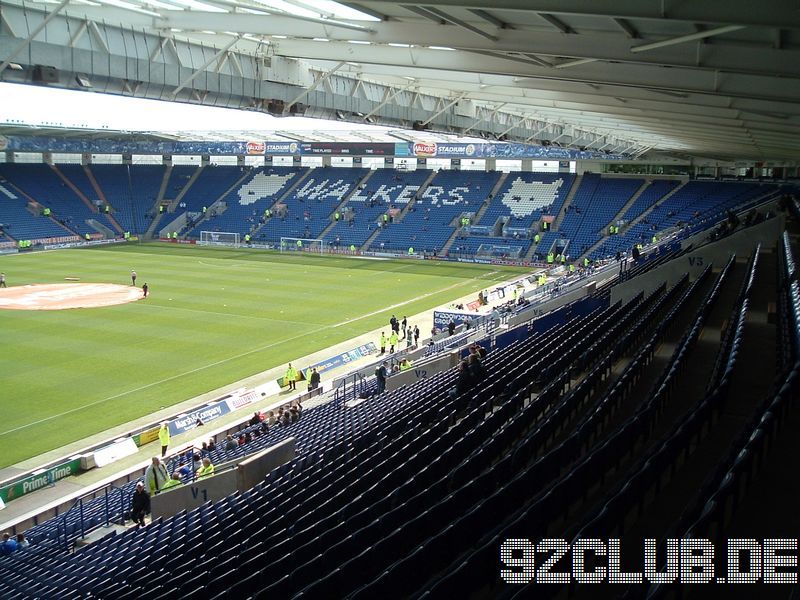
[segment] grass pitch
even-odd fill
[[[138,271],[137,285],[147,282],[152,292],[147,300],[112,307],[55,311],[0,311],[2,346],[0,350],[0,467],[7,466],[290,361],[387,324],[391,314],[412,315],[485,288],[527,270],[493,266],[419,261],[376,261],[347,258],[161,244],[130,244],[0,257],[0,266],[11,286],[35,283],[63,283],[66,277],[79,277],[81,281],[130,284],[130,269]],[[425,332],[431,323],[418,323]]]

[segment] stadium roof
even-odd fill
[[[528,141],[548,140],[599,149],[628,147],[635,156],[652,149],[689,155],[733,159],[800,159],[800,11],[792,0],[744,0],[673,2],[658,0],[436,0],[421,4],[371,0],[360,2],[309,0],[55,0],[51,2],[24,2],[25,7],[41,7],[75,23],[63,47],[78,47],[85,42],[112,55],[106,28],[113,25],[156,34],[163,40],[157,58],[178,42],[199,43],[219,49],[207,64],[191,66],[197,72],[249,56],[262,58],[271,71],[266,77],[306,88],[290,105],[308,103],[304,114],[355,120],[410,126],[413,122],[389,114],[382,108],[394,104],[426,111],[416,125],[439,130]],[[333,98],[348,81],[355,82],[350,92],[355,97],[366,84],[383,86],[384,94],[370,99],[375,111],[335,111]],[[207,102],[198,76],[176,87],[176,100]],[[0,31],[24,38],[12,13],[0,18]],[[292,65],[301,65],[313,76],[289,73]],[[3,0],[7,6],[22,7],[22,0]],[[424,105],[420,97],[439,99],[435,105]],[[8,64],[16,59],[3,50],[0,55]],[[319,91],[331,100],[319,101]]]
[[[282,140],[317,142],[380,142],[414,141],[412,132],[386,126],[302,117],[277,117],[266,113],[173,103],[103,94],[87,94],[77,91],[0,83],[0,135],[34,135],[59,138],[82,137],[119,140],[135,138],[141,140],[209,141]],[[427,141],[454,143],[481,143],[483,138],[428,131],[424,135]],[[215,123],[215,129],[198,128],[198,123],[208,124]]]

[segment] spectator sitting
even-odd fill
[[[172,474],[172,478],[163,485],[162,490],[163,492],[171,488],[176,487],[182,485],[181,477],[180,473],[176,471]]]
[[[202,462],[202,466],[196,473],[198,480],[203,478],[208,477],[214,474],[214,466],[211,462],[209,458],[204,458]]]
[[[468,360],[468,368],[473,381],[473,385],[484,380],[486,376],[486,372],[477,353],[475,354],[471,354]]]
[[[188,463],[182,461],[178,470],[178,471],[182,477],[188,477],[190,476],[192,471],[191,468]]]
[[[269,431],[269,425],[267,421],[266,420],[261,423],[260,430],[262,435],[266,435]]]
[[[18,533],[17,536],[17,540],[16,538],[18,549],[24,549],[29,547],[30,546],[30,542],[25,538],[25,534],[23,533]]]
[[[274,412],[275,411],[269,411],[267,414],[266,418],[266,422],[271,426],[276,424],[278,419],[277,418]]]
[[[207,448],[209,452],[210,453],[215,451],[216,449],[216,444],[214,438],[210,438],[208,442]]]
[[[459,372],[455,387],[450,392],[450,394],[453,398],[459,396],[467,392],[473,385],[473,379],[467,361],[464,360],[459,363]]]
[[[9,555],[19,549],[16,540],[11,538],[10,534],[4,532],[3,537],[3,541],[0,545],[0,556],[4,556]]]
[[[256,425],[260,423],[263,419],[262,415],[257,411],[255,411],[253,417],[249,420],[249,425]]]
[[[240,433],[240,435],[238,439],[238,446],[243,446],[246,442],[245,434],[244,433]]]
[[[280,421],[281,425],[286,426],[288,426],[291,422],[291,417],[289,411],[287,410],[288,411],[283,411],[280,417]]]
[[[245,442],[243,443],[247,444],[251,443],[253,440],[252,434],[249,432],[248,432],[244,434],[244,438]]]
[[[209,453],[208,446],[207,442],[203,442],[202,445],[201,450],[201,454],[202,456],[206,456]]]
[[[236,449],[237,445],[236,440],[235,442],[233,438],[230,434],[226,437],[225,448],[226,451],[230,451]]]

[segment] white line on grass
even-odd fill
[[[400,307],[415,301],[424,299],[433,295],[448,291],[465,283],[466,282],[462,281],[442,289],[424,294],[410,300],[395,304],[373,312],[329,326],[333,328],[339,327],[389,310]],[[479,277],[468,280],[470,282],[487,277],[497,272],[498,271],[493,271]]]
[[[137,392],[193,374],[202,370],[218,366],[273,347],[310,335],[358,321],[371,316],[400,307],[436,294],[446,292],[461,285],[489,277],[499,271],[493,271],[471,279],[465,280],[442,289],[424,294],[400,303],[395,304],[373,312],[335,324],[321,327],[317,329],[259,347],[182,373],[178,374],[102,399],[23,425],[4,431],[0,432],[0,436],[6,435],[86,409],[93,406]]]
[[[253,315],[244,315],[236,313],[227,313],[190,308],[178,306],[173,306],[165,304],[147,304],[153,308],[159,308],[180,311],[187,311],[207,315],[217,315],[225,317],[237,317],[249,319],[254,319],[301,325],[322,325],[319,323],[294,321],[281,318],[275,318]]]

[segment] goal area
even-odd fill
[[[289,237],[281,237],[280,242],[280,252],[305,252],[324,253],[326,248],[326,243],[324,240]]]
[[[502,244],[482,243],[476,251],[476,257],[485,258],[504,258],[519,259],[522,255],[523,248],[519,246],[506,245]]]
[[[214,245],[239,247],[241,243],[241,238],[240,233],[236,232],[200,231],[200,237],[197,243],[200,245]]]

